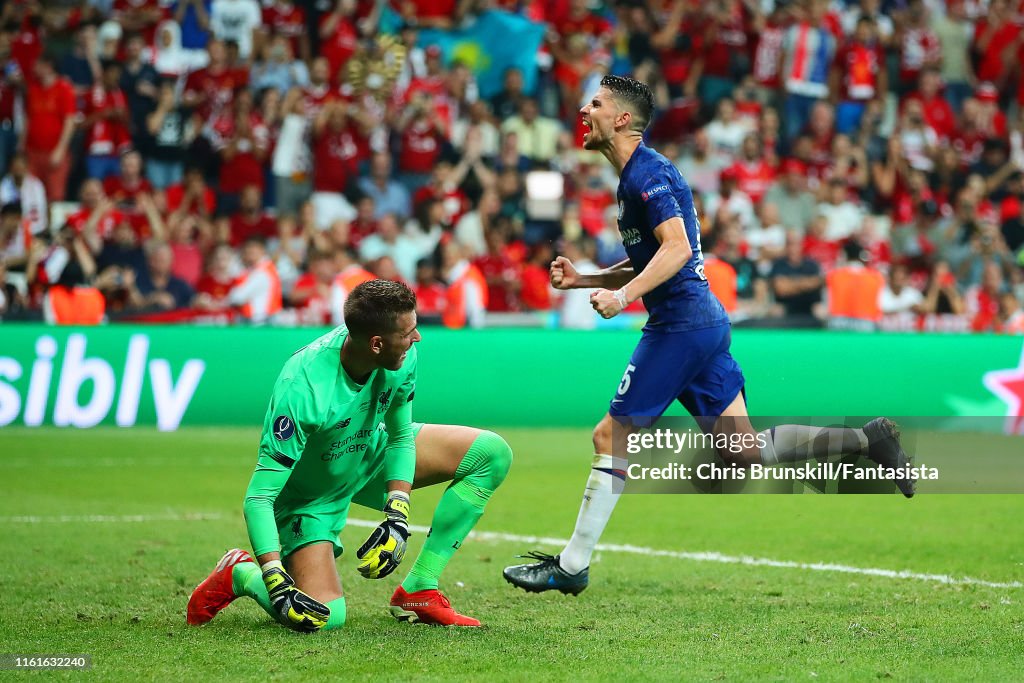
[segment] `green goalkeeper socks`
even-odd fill
[[[501,437],[491,432],[482,432],[473,442],[456,471],[452,483],[442,496],[435,511],[430,531],[419,555],[409,574],[401,584],[406,593],[437,588],[439,577],[455,552],[478,521],[489,498],[507,475],[512,459],[512,450]]]
[[[327,623],[322,630],[328,630],[339,629],[345,624],[347,612],[345,597],[341,597],[334,600],[327,602],[326,605],[330,610],[330,615]]]
[[[278,615],[273,608],[265,585],[262,576],[262,571],[257,564],[250,562],[244,562],[236,565],[232,570],[232,588],[235,595],[251,597],[269,614],[276,620]]]
[[[244,562],[235,566],[232,571],[232,588],[235,595],[252,597],[276,622],[278,616],[277,612],[273,609],[268,592],[264,583],[260,567],[254,563]],[[341,597],[325,604],[330,610],[329,620],[322,630],[329,630],[341,628],[345,624],[347,613],[345,597]]]

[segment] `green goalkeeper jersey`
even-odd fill
[[[414,395],[417,359],[416,346],[412,345],[400,370],[375,369],[364,384],[355,383],[341,365],[340,352],[349,331],[340,326],[295,353],[286,363],[275,384],[261,435],[257,465],[246,494],[244,512],[251,542],[256,556],[281,549],[274,515],[310,505],[338,502],[340,506],[358,492],[379,467],[382,446],[386,479],[412,482],[415,469],[415,450],[410,405]]]

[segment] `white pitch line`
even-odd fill
[[[691,552],[664,550],[625,544],[598,544],[596,549],[600,551],[701,562],[745,565],[874,576],[897,579],[907,579],[951,585],[974,585],[991,588],[1015,589],[1024,587],[1024,583],[1018,581],[996,582],[969,577],[956,577],[944,574],[928,574],[909,571],[862,567],[830,563],[806,563],[748,556],[735,556],[714,552]],[[0,516],[0,524],[89,523],[140,523],[170,521],[208,521],[225,519],[220,513],[190,513],[184,514],[168,513],[157,515],[71,515],[49,516]],[[469,538],[484,542],[507,542],[538,545],[563,546],[567,543],[566,539],[474,530]],[[350,518],[346,524],[356,527],[375,528],[380,522]],[[418,533],[426,533],[430,527],[411,524],[410,529]]]
[[[631,545],[613,544],[597,544],[596,550],[610,552],[702,562],[795,569],[853,574],[899,579],[908,579],[952,585],[974,585],[992,588],[1013,589],[1024,587],[1024,583],[1018,581],[996,582],[969,577],[955,577],[943,574],[927,574],[901,570],[861,567],[830,563],[805,563],[747,556],[733,556],[715,552],[691,552],[664,550]],[[470,533],[470,538],[486,542],[510,542],[540,545],[563,546],[567,543],[566,539],[520,535],[499,532],[475,531]],[[359,527],[374,528],[380,523],[366,520],[348,519],[347,524]],[[420,533],[426,533],[430,527],[411,525],[411,530]]]
[[[88,523],[141,523],[171,521],[181,521],[185,522],[218,520],[223,519],[223,515],[216,513],[188,513],[184,514],[169,513],[153,515],[70,515],[48,516],[0,516],[0,524]]]

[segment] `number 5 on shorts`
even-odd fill
[[[617,393],[620,396],[625,395],[629,388],[631,381],[631,374],[636,368],[633,364],[628,364],[619,386]]]

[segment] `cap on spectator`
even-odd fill
[[[998,90],[994,84],[986,81],[978,85],[975,91],[975,98],[982,102],[998,102]]]
[[[720,182],[733,181],[738,181],[739,177],[737,171],[734,167],[730,166],[725,168],[720,171]]]
[[[425,55],[428,57],[440,57],[442,53],[441,48],[437,45],[429,45],[425,50]]]
[[[799,175],[805,175],[807,170],[804,163],[797,159],[789,158],[784,161],[782,165],[782,173],[795,173]]]

